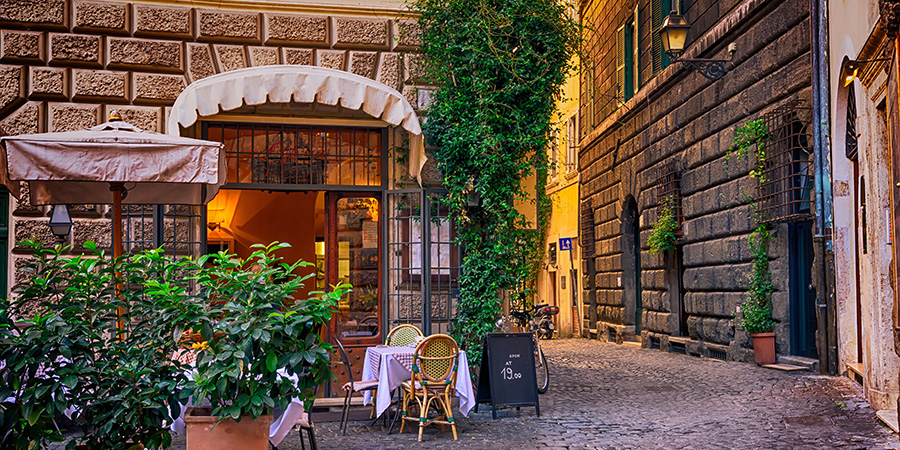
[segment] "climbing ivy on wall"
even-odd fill
[[[458,242],[464,249],[457,316],[453,334],[474,363],[480,360],[480,342],[486,333],[492,332],[501,309],[500,293],[504,291],[522,291],[532,287],[542,255],[544,230],[527,230],[532,226],[515,207],[515,202],[529,198],[520,182],[531,173],[537,173],[537,205],[542,229],[549,217],[549,202],[543,191],[548,167],[547,145],[554,121],[555,103],[577,47],[578,29],[568,14],[566,6],[554,0],[411,0],[412,9],[418,14],[422,37],[421,62],[426,78],[437,87],[427,112],[425,130],[444,178],[442,183],[449,192],[446,201],[458,227]]]

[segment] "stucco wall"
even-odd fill
[[[844,59],[856,59],[879,20],[878,2],[872,0],[829,2],[829,16],[842,19],[829,21],[830,45],[830,87],[833,135],[831,156],[833,176],[834,212],[834,244],[838,330],[839,371],[847,374],[847,364],[862,361],[864,387],[870,403],[877,409],[893,409],[897,403],[900,361],[893,348],[893,310],[894,292],[890,282],[892,255],[889,240],[888,215],[890,204],[890,146],[886,136],[886,118],[883,106],[887,76],[882,73],[864,83],[857,79],[852,84],[855,93],[857,117],[856,123],[859,136],[858,173],[865,182],[866,234],[862,232],[862,211],[858,208],[861,192],[861,179],[855,178],[853,164],[846,156],[846,133],[848,90],[841,72]],[[866,240],[866,253],[862,248],[862,239]],[[861,346],[863,355],[857,354]],[[861,330],[857,326],[858,316]]]

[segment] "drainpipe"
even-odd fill
[[[815,253],[814,275],[817,311],[817,347],[819,351],[819,363],[820,373],[837,374],[836,312],[834,291],[833,248],[830,231],[832,227],[832,189],[831,184],[829,108],[828,35],[827,0],[810,0],[812,75],[814,176],[815,198],[815,218],[816,226],[814,239]]]

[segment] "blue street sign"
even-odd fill
[[[559,241],[559,247],[560,251],[571,251],[572,249],[572,238],[560,238]]]

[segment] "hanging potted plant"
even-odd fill
[[[171,358],[186,323],[204,323],[205,301],[188,295],[187,282],[181,274],[188,263],[167,257],[158,249],[113,262],[89,242],[84,246],[95,252],[97,257],[66,257],[64,247],[48,249],[37,243],[27,242],[37,255],[28,268],[30,278],[15,288],[15,300],[5,300],[0,307],[0,340],[0,358],[6,365],[0,373],[0,398],[4,399],[0,429],[0,448],[43,448],[47,443],[62,441],[63,437],[51,421],[58,414],[68,414],[81,428],[81,434],[69,442],[70,446],[91,449],[165,448],[171,444],[169,421],[180,414],[180,406],[188,394],[182,390],[187,381],[184,367]],[[16,330],[11,317],[24,319],[25,328]]]
[[[216,319],[211,326],[200,331],[207,346],[198,354],[191,391],[197,405],[208,399],[211,407],[189,407],[184,418],[187,428],[187,449],[239,448],[267,450],[270,424],[274,408],[285,409],[292,397],[311,402],[315,387],[331,379],[330,360],[331,345],[323,341],[321,331],[330,320],[339,299],[348,289],[350,285],[338,285],[329,292],[314,292],[311,298],[295,300],[294,295],[314,273],[298,277],[298,269],[315,266],[309,262],[284,263],[273,252],[290,245],[283,243],[274,243],[268,246],[254,245],[255,250],[245,261],[225,252],[201,257],[196,263],[203,268],[195,278],[205,296],[216,301],[209,314]]]
[[[747,296],[740,306],[739,313],[739,324],[741,328],[748,332],[753,340],[753,344],[756,363],[760,365],[776,363],[775,335],[774,330],[775,322],[772,316],[772,293],[776,290],[772,284],[768,263],[768,246],[769,232],[765,225],[759,225],[749,238],[752,260],[752,269]]]

